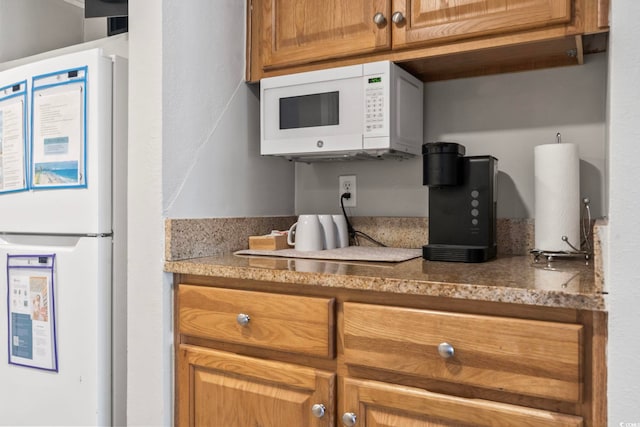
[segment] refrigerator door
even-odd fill
[[[23,233],[87,234],[107,234],[111,232],[112,154],[111,138],[112,132],[111,122],[112,112],[112,62],[110,58],[103,57],[99,48],[51,58],[0,72],[0,88],[26,79],[28,91],[28,117],[33,115],[32,89],[33,77],[87,66],[85,91],[87,95],[85,120],[86,138],[85,160],[86,168],[86,188],[41,189],[4,194],[0,194],[0,232]],[[29,146],[33,127],[27,125],[28,141]]]
[[[0,303],[0,317],[4,326],[0,329],[0,345],[4,348],[0,353],[0,407],[0,425],[111,425],[111,276],[112,238],[0,235],[0,294],[5,301]],[[55,254],[54,277],[54,294],[58,372],[47,371],[9,364],[9,331],[7,325],[10,306],[7,279],[7,255],[44,255]]]

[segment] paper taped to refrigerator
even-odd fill
[[[26,102],[27,98],[26,81],[22,81],[0,88],[0,193],[12,192],[26,190],[27,186],[26,179],[26,152],[27,148],[26,139]]]
[[[54,269],[55,254],[43,255],[13,255],[7,254],[7,297],[9,332],[9,363],[29,367],[58,372],[55,320]]]
[[[86,187],[85,177],[86,123],[86,67],[75,70],[70,70],[33,77],[32,110],[31,185],[34,189],[43,188]]]

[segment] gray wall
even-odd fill
[[[171,279],[163,271],[164,244],[162,206],[162,102],[163,98],[162,77],[163,4],[156,0],[137,0],[129,3],[129,18],[132,23],[129,34],[129,101],[128,238],[128,327],[127,426],[170,426],[172,418],[172,382],[173,344],[171,315],[172,303],[172,290]]]
[[[537,144],[554,143],[556,133],[561,132],[563,141],[578,143],[581,157],[581,194],[590,197],[593,216],[605,215],[605,147],[607,58],[606,54],[587,55],[585,65],[429,83],[425,87],[425,142],[438,141],[453,141],[465,145],[468,155],[493,155],[499,159],[498,202],[498,216],[504,218],[533,218],[534,193],[533,150]],[[357,216],[427,216],[428,190],[422,186],[422,159],[417,158],[403,161],[390,160],[334,163],[296,164],[296,213],[338,212],[338,175],[354,173],[357,177],[357,207],[351,209],[351,214]]]
[[[277,215],[289,215],[293,213],[294,184],[294,165],[280,158],[264,158],[259,155],[259,109],[258,86],[248,86],[244,81],[244,2],[228,1],[191,1],[189,7],[167,1],[164,31],[168,36],[163,39],[163,171],[162,175],[165,216],[173,218],[187,218]]]
[[[609,296],[608,301],[609,319],[607,363],[609,426],[640,426],[640,410],[637,403],[640,392],[640,335],[637,330],[640,323],[640,311],[637,306],[640,301],[640,271],[638,264],[640,233],[637,214],[640,209],[640,189],[637,163],[640,156],[640,127],[638,121],[640,114],[640,56],[637,46],[640,3],[636,0],[616,0],[611,3],[611,12],[609,99],[609,134],[610,210],[608,256],[608,268],[605,279],[608,283]]]
[[[107,32],[108,26],[106,17],[99,17],[95,18],[88,18],[84,20],[83,37],[85,42],[99,39],[107,37]]]
[[[83,22],[84,18],[84,10],[60,0],[0,0],[0,63],[83,42],[84,38]]]
[[[293,212],[294,165],[280,159],[264,159],[259,156],[259,133],[258,102],[255,88],[244,83],[245,2],[234,0],[192,0],[187,3],[168,0],[136,0],[129,3],[130,32],[129,173],[128,364],[128,425],[172,425],[172,378],[173,356],[171,275],[163,272],[165,218],[244,216],[289,214]]]

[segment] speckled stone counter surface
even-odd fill
[[[604,296],[595,281],[593,267],[582,261],[572,260],[555,262],[553,270],[546,268],[546,263],[534,264],[531,256],[502,256],[492,261],[477,264],[432,262],[419,258],[399,263],[368,263],[336,262],[302,259],[284,259],[227,254],[217,257],[208,257],[179,261],[167,261],[164,266],[167,272],[286,283],[298,286],[318,286],[404,294],[444,297],[471,300],[524,304],[551,307],[558,307],[604,311]]]
[[[272,258],[259,256],[234,256],[233,252],[248,248],[248,235],[268,234],[272,229],[287,230],[297,217],[277,217],[186,219],[167,219],[165,229],[166,233],[165,268],[166,272],[289,283],[293,286],[317,286],[475,300],[604,311],[605,305],[602,241],[606,236],[606,223],[598,223],[595,229],[593,262],[588,265],[580,259],[554,261],[553,268],[547,268],[546,262],[534,264],[532,255],[527,255],[533,244],[533,221],[529,219],[498,219],[498,259],[478,264],[432,262],[420,258],[398,263],[342,262],[301,259]],[[373,236],[390,247],[419,248],[428,241],[428,218],[376,217],[353,217],[352,221],[355,228]]]

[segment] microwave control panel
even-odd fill
[[[387,76],[382,75],[380,76],[375,76],[365,77],[364,81],[365,87],[365,109],[364,126],[366,134],[373,133],[377,133],[383,131],[384,123],[384,116],[385,98],[384,94],[385,90],[383,79]]]

